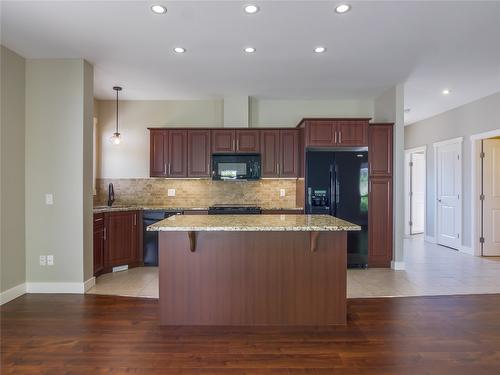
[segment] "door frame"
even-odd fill
[[[463,137],[454,138],[433,143],[434,155],[434,228],[435,243],[439,245],[438,238],[439,238],[438,233],[438,201],[437,197],[438,189],[438,173],[437,169],[438,165],[437,159],[438,151],[437,153],[438,147],[454,144],[459,144],[459,159],[460,163],[459,176],[459,195],[460,197],[458,206],[459,226],[459,245],[457,249],[459,251],[469,252],[463,246],[463,217],[462,213],[463,209],[463,172],[462,174],[463,166]]]
[[[416,153],[423,153],[425,162],[425,172],[424,176],[426,188],[424,192],[424,238],[427,234],[426,222],[427,200],[427,145],[417,147],[405,150],[405,162],[404,177],[405,181],[404,185],[405,195],[405,236],[411,236],[411,231],[409,223],[411,218],[410,215],[410,168],[409,164],[410,162],[411,154]]]
[[[494,130],[475,134],[470,136],[471,148],[471,213],[472,217],[471,224],[471,254],[477,256],[481,256],[481,248],[479,244],[480,233],[479,232],[481,218],[480,217],[479,191],[480,167],[479,169],[480,161],[480,148],[479,141],[489,138],[500,136],[500,129],[496,129]]]

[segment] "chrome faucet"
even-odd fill
[[[112,206],[115,200],[114,192],[114,188],[112,183],[109,183],[108,188],[108,200],[107,204],[110,208]]]

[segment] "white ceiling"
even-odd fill
[[[262,8],[258,14],[248,15],[243,12],[243,5],[252,1],[160,1],[169,9],[165,15],[155,15],[149,10],[154,1],[1,1],[1,42],[27,58],[84,58],[95,65],[95,94],[98,99],[113,98],[112,86],[119,84],[124,87],[120,98],[142,100],[213,98],[231,95],[247,95],[265,98],[340,99],[363,99],[375,97],[394,84],[405,82],[405,107],[412,109],[405,116],[405,123],[417,121],[485,96],[500,91],[500,2],[496,1],[346,1],[353,6],[349,13],[340,16],[333,11],[336,1],[254,1]],[[312,53],[312,49],[319,45],[327,46],[327,52],[321,55]],[[172,52],[174,46],[184,46],[188,51],[181,56]],[[242,52],[245,46],[254,46],[258,51],[250,56]],[[452,95],[442,96],[441,90],[449,87]]]

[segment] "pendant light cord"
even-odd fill
[[[116,90],[116,133],[118,133],[118,94],[119,90]]]

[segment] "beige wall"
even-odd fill
[[[435,237],[434,229],[435,221],[435,193],[434,188],[435,180],[433,143],[459,137],[464,137],[462,153],[462,190],[463,194],[462,207],[462,216],[463,220],[462,227],[463,245],[467,247],[471,246],[471,238],[472,214],[470,210],[471,192],[471,144],[470,139],[471,135],[493,130],[500,129],[500,92],[481,99],[433,117],[410,125],[405,127],[405,149],[427,145],[426,162],[427,167],[426,216],[426,236]]]
[[[91,131],[92,100],[91,93],[92,68],[81,59],[67,60],[69,59],[26,60],[26,259],[27,281],[31,283],[45,282],[80,283],[84,282],[84,264],[89,263],[85,247],[90,247],[89,236],[91,192],[91,156],[92,152]],[[41,255],[53,254],[55,258],[55,264],[51,267],[39,265],[39,257]],[[53,193],[54,205],[45,205],[45,193]]]
[[[2,292],[25,282],[26,278],[25,267],[25,211],[24,196],[25,182],[25,59],[2,46],[0,54],[1,60],[1,153],[0,159],[1,163],[1,197],[0,201],[1,211],[1,247],[0,256],[1,270],[0,291]]]
[[[98,122],[99,136],[97,178],[141,178],[149,176],[149,136],[148,127],[222,127],[224,123],[224,100],[199,100],[197,101],[120,101],[119,118],[119,129],[123,136],[123,141],[118,147],[109,143],[109,139],[115,130],[115,101],[99,101]],[[285,127],[294,127],[304,117],[373,117],[373,101],[297,100],[264,100],[250,99],[250,127],[274,126]],[[238,116],[235,112],[231,116]],[[242,112],[245,106],[241,105]],[[230,108],[235,109],[235,105]]]

